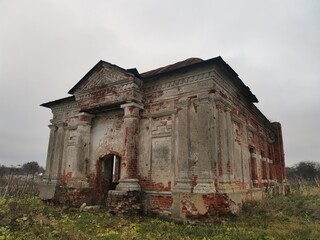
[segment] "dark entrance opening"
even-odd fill
[[[120,172],[120,157],[116,155],[109,155],[102,159],[102,167],[101,172],[102,170],[102,176],[105,182],[106,190],[115,190],[119,182]]]

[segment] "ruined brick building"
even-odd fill
[[[52,109],[53,117],[50,121],[50,135],[45,175],[40,187],[40,198],[78,205],[84,202],[88,204],[106,204],[110,212],[118,213],[135,212],[154,213],[178,219],[206,219],[221,213],[236,211],[238,205],[246,199],[261,198],[267,191],[282,191],[285,177],[284,155],[280,122],[271,123],[254,105],[258,100],[230,66],[220,56],[207,60],[192,58],[164,67],[140,74],[136,69],[125,69],[104,61],[98,62],[69,92],[71,96],[40,105]]]

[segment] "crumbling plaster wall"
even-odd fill
[[[140,133],[139,164],[140,182],[144,189],[150,190],[147,199],[148,207],[152,211],[168,214],[168,210],[179,207],[172,199],[172,194],[175,190],[201,194],[210,193],[228,193],[236,203],[240,203],[247,198],[261,198],[261,189],[263,184],[272,182],[270,173],[274,167],[271,159],[272,155],[261,156],[261,152],[268,153],[273,151],[273,146],[269,136],[273,135],[271,124],[252,103],[249,103],[227,75],[217,67],[213,68],[204,68],[193,71],[153,79],[149,82],[144,83],[145,95],[144,101],[145,109],[142,117]],[[256,166],[251,166],[250,146],[255,149]],[[255,168],[257,175],[256,184],[252,182],[251,168]],[[255,187],[259,187],[258,194],[251,191]],[[263,165],[267,174],[262,177]],[[163,171],[156,171],[162,168]],[[184,186],[179,185],[184,182]],[[169,172],[174,174],[168,175]]]
[[[124,150],[124,139],[123,116],[123,110],[119,110],[115,111],[111,111],[101,114],[97,114],[92,121],[91,139],[90,152],[90,173],[96,173],[96,162],[104,157],[108,155],[116,155],[121,156]]]
[[[218,66],[207,66],[200,67],[161,76],[143,82],[135,77],[115,73],[111,68],[103,68],[93,75],[91,80],[75,92],[76,101],[61,104],[52,108],[53,115],[48,152],[47,169],[45,179],[50,179],[51,188],[62,185],[72,189],[88,189],[82,193],[71,191],[74,202],[80,203],[90,198],[101,198],[107,192],[99,190],[97,179],[101,173],[101,160],[108,155],[117,154],[122,158],[121,170],[123,181],[118,191],[110,192],[110,200],[117,210],[117,200],[129,197],[126,206],[130,207],[129,195],[123,191],[132,187],[136,190],[141,189],[144,194],[142,203],[145,211],[180,218],[200,219],[206,216],[212,217],[223,209],[228,213],[234,212],[242,201],[249,198],[262,198],[262,188],[284,179],[284,157],[281,132],[281,126],[277,123],[271,124],[253,104],[249,102],[232,80],[233,76],[228,75]],[[56,191],[40,191],[43,199],[52,199]],[[140,199],[140,194],[133,193],[134,199]],[[92,115],[79,110],[85,111],[96,112]],[[64,196],[70,193],[60,192]],[[122,104],[127,101],[131,103]]]

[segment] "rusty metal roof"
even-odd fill
[[[217,65],[233,82],[248,99],[249,101],[254,102],[258,102],[258,100],[254,94],[253,94],[248,86],[246,86],[238,76],[238,74],[219,56],[217,57],[206,60],[203,60],[199,58],[189,58],[183,61],[178,62],[170,65],[146,72],[141,74],[140,75],[144,81],[149,81],[165,75],[174,74],[178,72],[190,70],[199,67],[207,65]]]
[[[196,63],[202,62],[203,60],[199,58],[189,58],[187,59],[170,65],[152,70],[144,73],[140,74],[142,78],[147,78],[155,76],[161,74],[173,71],[184,67],[192,65]]]

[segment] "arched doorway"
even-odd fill
[[[120,176],[120,163],[121,159],[120,156],[113,154],[109,154],[101,159],[101,176],[105,183],[106,190],[115,190],[117,185],[118,185]]]

